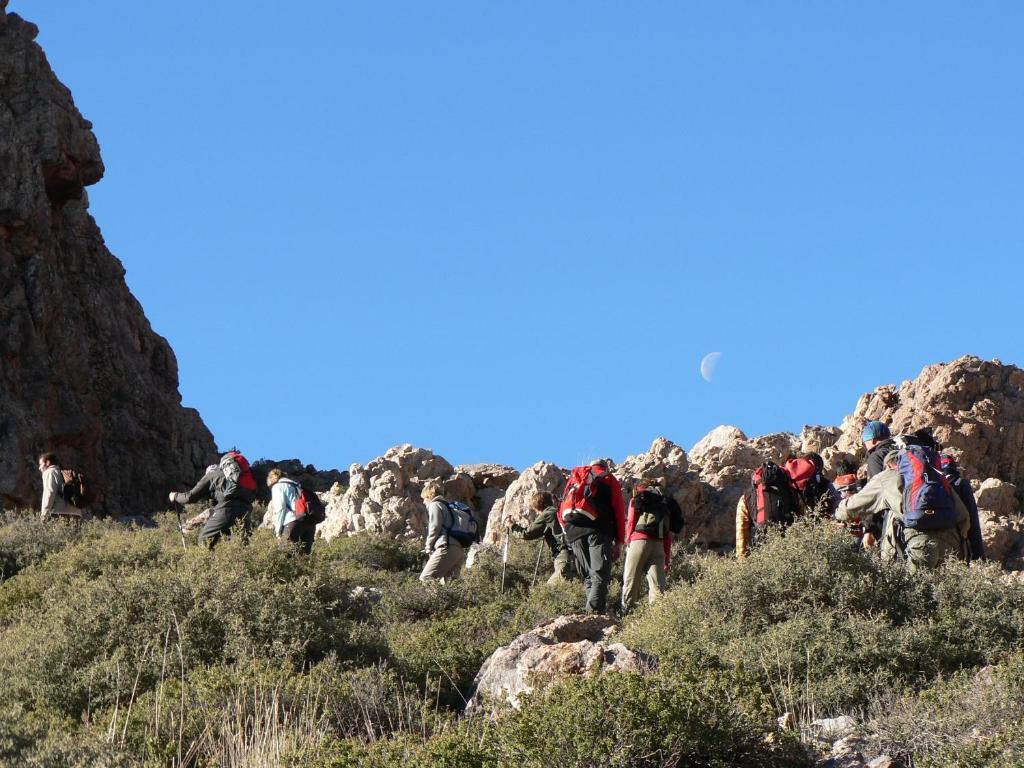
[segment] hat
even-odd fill
[[[858,479],[856,474],[845,474],[837,477],[834,484],[837,489],[842,492],[856,487],[858,483]]]
[[[947,454],[942,454],[940,457],[940,469],[945,474],[953,474],[958,473],[958,465],[955,458],[951,455]]]
[[[890,431],[886,424],[880,421],[873,420],[868,422],[865,426],[862,434],[862,438],[864,442],[871,440],[883,440],[890,437]]]

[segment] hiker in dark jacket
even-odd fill
[[[251,504],[255,496],[255,492],[242,487],[238,482],[233,482],[225,475],[224,464],[229,455],[225,455],[219,464],[210,469],[206,473],[192,489],[186,492],[170,492],[168,497],[171,503],[187,504],[211,498],[215,503],[210,515],[199,534],[199,541],[212,549],[218,542],[222,534],[230,534],[235,523],[241,521],[242,525],[241,536],[247,540],[250,530],[250,520]]]
[[[589,471],[593,479],[590,483],[590,492],[583,510],[577,511],[572,508],[572,476],[568,482],[557,514],[566,534],[566,539],[583,573],[586,592],[586,611],[590,613],[605,613],[613,562],[619,558],[625,538],[625,505],[619,481],[609,472],[607,462],[595,459],[588,467],[578,467],[573,473]]]
[[[977,503],[970,482],[961,475],[958,465],[954,457],[948,454],[943,454],[940,458],[941,471],[949,481],[967,509],[970,517],[970,530],[968,535],[969,553],[969,560],[982,560],[986,559]]]
[[[535,540],[543,538],[549,549],[553,560],[553,574],[547,579],[547,584],[555,584],[573,580],[577,574],[575,559],[567,543],[563,529],[557,518],[557,511],[552,494],[547,492],[537,492],[532,495],[529,501],[529,508],[537,513],[536,517],[523,533],[523,540]]]
[[[895,448],[888,426],[880,421],[874,420],[867,423],[863,431],[862,436],[867,455],[866,463],[867,469],[867,475],[869,480],[885,469],[885,458],[889,452]]]

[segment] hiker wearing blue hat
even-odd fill
[[[862,436],[867,456],[867,474],[869,479],[882,472],[885,468],[885,457],[889,451],[895,448],[888,426],[879,420],[872,420],[865,425]]]

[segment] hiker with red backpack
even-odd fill
[[[189,492],[170,492],[168,496],[171,503],[186,504],[209,498],[215,501],[210,515],[199,534],[199,542],[212,549],[218,542],[222,534],[230,534],[235,523],[241,521],[243,539],[247,539],[250,531],[250,521],[251,505],[256,496],[257,484],[246,458],[234,448],[222,456],[218,464],[206,473]]]
[[[683,529],[683,517],[681,509],[675,499],[663,489],[658,481],[653,479],[642,479],[636,485],[629,505],[626,526],[627,549],[623,575],[622,610],[624,615],[629,612],[639,598],[645,575],[648,586],[648,601],[653,602],[663,594],[666,588],[666,576],[671,560],[671,550],[673,535],[678,535]]]
[[[274,468],[267,473],[266,485],[271,488],[271,499],[267,507],[279,541],[298,544],[304,553],[310,555],[313,546],[317,525],[325,519],[325,511],[322,503],[315,493],[306,490],[297,482],[285,476],[280,469]]]
[[[605,613],[613,561],[620,556],[625,537],[625,505],[619,481],[611,473],[605,460],[595,460],[588,465],[576,467],[568,479],[558,508],[557,517],[565,532],[566,539],[583,573],[586,596],[586,610],[590,613]]]
[[[751,550],[771,527],[784,528],[792,524],[805,510],[800,494],[786,468],[771,461],[766,461],[752,473],[750,489],[738,500],[736,510],[736,557],[744,560]]]

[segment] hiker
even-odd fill
[[[844,528],[850,532],[856,539],[856,549],[872,548],[876,545],[880,530],[876,533],[870,531],[864,521],[858,517],[846,519],[844,515],[844,520],[840,521]],[[860,490],[860,481],[856,474],[851,472],[847,472],[837,476],[833,484],[839,497],[839,502],[852,497]]]
[[[770,526],[785,528],[792,524],[798,515],[803,514],[804,508],[800,495],[785,467],[767,460],[752,473],[750,489],[737,501],[736,514],[736,555],[738,559],[745,559],[752,546],[756,545]]]
[[[443,487],[440,481],[433,479],[425,483],[420,497],[427,504],[428,528],[424,551],[429,557],[419,578],[423,582],[435,579],[446,585],[458,577],[466,558],[467,549],[476,538],[478,531],[478,525],[472,511],[467,505],[457,502],[451,502],[443,498]]]
[[[891,450],[884,459],[883,471],[874,476],[857,494],[841,502],[834,517],[844,523],[857,518],[863,519],[868,514],[886,514],[881,541],[881,558],[887,561],[905,560],[912,573],[921,568],[935,568],[948,556],[962,557],[964,553],[964,539],[968,533],[970,522],[969,515],[959,496],[950,489],[949,500],[952,504],[948,526],[931,530],[920,530],[915,527],[909,527],[908,512],[904,507],[904,478],[900,467],[908,462],[903,457],[904,451]]]
[[[204,499],[211,499],[215,502],[210,515],[199,534],[199,542],[212,549],[218,542],[222,534],[230,534],[235,523],[241,521],[243,541],[249,537],[251,504],[255,497],[257,486],[247,460],[235,449],[222,456],[218,464],[208,471],[189,492],[170,492],[168,496],[171,503],[188,504]]]
[[[584,577],[586,597],[586,611],[590,613],[605,613],[612,566],[621,554],[621,549],[625,539],[625,506],[619,481],[609,472],[607,461],[595,460],[589,464],[575,468],[567,481],[557,513],[557,517],[565,532],[566,538]]]
[[[637,484],[629,505],[626,527],[627,550],[624,568],[622,596],[622,611],[624,615],[629,612],[639,598],[644,575],[648,585],[648,601],[653,602],[663,594],[666,588],[666,577],[671,559],[672,536],[682,531],[683,523],[682,511],[675,499],[664,491],[657,480],[644,479]]]
[[[65,487],[64,476],[56,454],[49,451],[38,456],[38,468],[41,473],[43,487],[41,507],[41,520],[47,520],[53,518],[59,518],[67,520],[82,520],[82,511],[69,504],[64,497]]]
[[[577,575],[577,566],[573,555],[566,541],[564,530],[558,520],[557,511],[552,494],[547,492],[536,492],[529,498],[529,508],[538,514],[523,533],[523,540],[535,540],[543,538],[551,553],[553,564],[553,572],[546,582],[549,584],[557,584],[573,580]]]
[[[869,480],[885,469],[884,460],[887,454],[896,447],[892,439],[888,426],[881,421],[873,420],[866,424],[862,433],[862,437],[867,456],[866,460],[867,476]]]
[[[783,466],[800,496],[802,505],[806,514],[831,518],[839,502],[839,495],[836,489],[824,475],[824,461],[818,453],[808,452],[786,460]]]
[[[275,468],[267,472],[266,485],[271,488],[271,498],[268,507],[277,537],[280,543],[289,542],[299,544],[302,551],[307,555],[311,553],[316,533],[316,523],[307,515],[296,517],[296,509],[302,494],[301,486],[295,481],[285,476],[281,469]]]
[[[940,459],[940,469],[964,504],[968,511],[970,519],[970,529],[968,540],[970,550],[968,559],[975,560],[985,560],[986,558],[977,503],[970,482],[962,476],[955,458],[949,454],[941,454]]]

